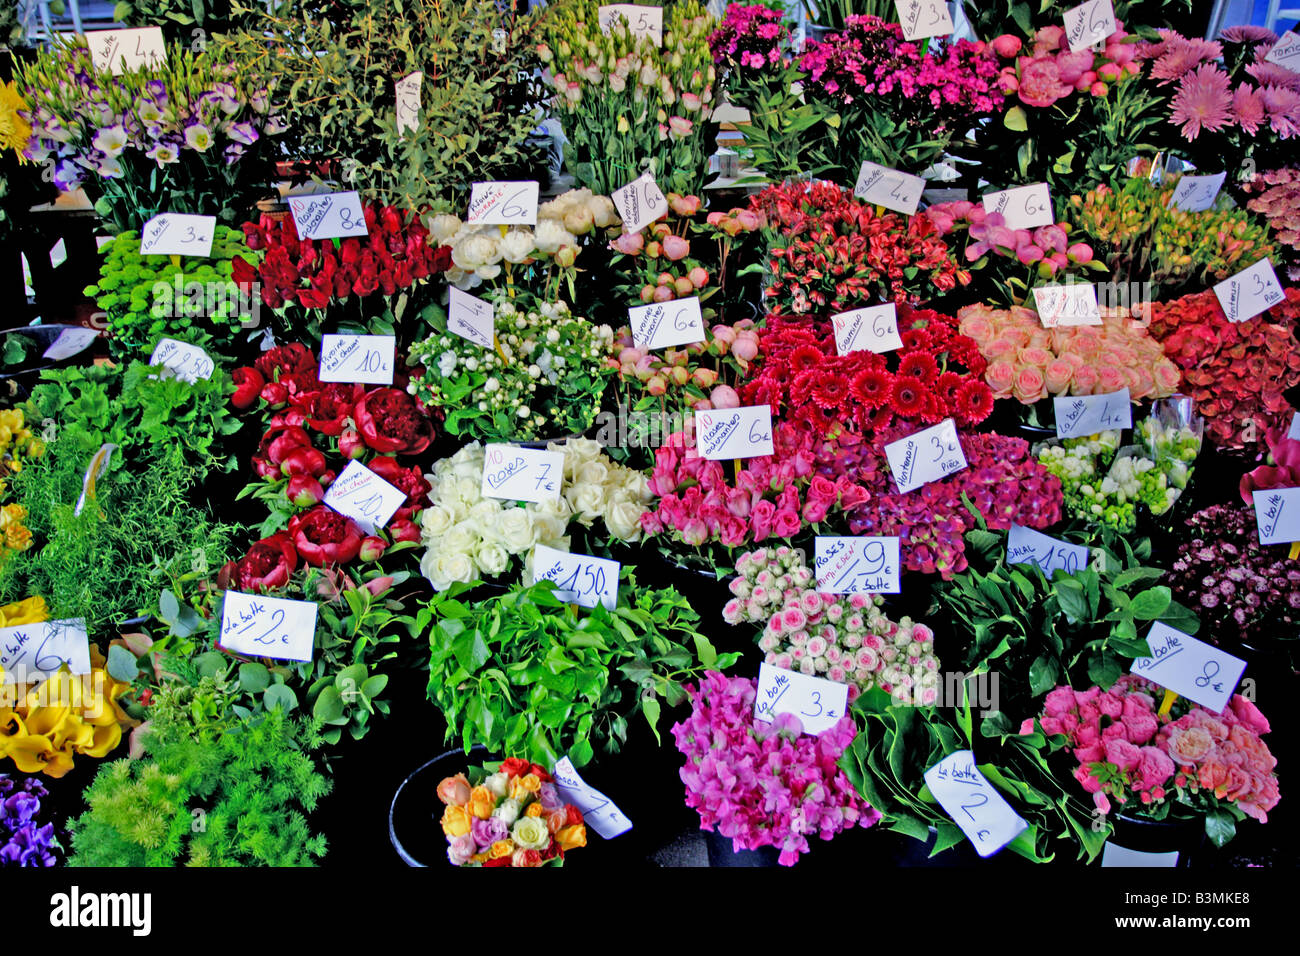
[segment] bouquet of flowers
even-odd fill
[[[728,101],[750,112],[750,122],[745,131],[745,147],[751,154],[754,167],[775,181],[813,171],[812,153],[821,140],[819,126],[826,121],[821,105],[803,101],[794,86],[804,77],[793,54],[791,33],[783,11],[764,6],[730,3],[726,8],[723,22],[709,38],[709,47]]]
[[[417,216],[392,206],[363,204],[367,235],[334,240],[300,240],[293,217],[262,214],[257,221],[242,224],[248,248],[262,255],[255,263],[236,257],[232,276],[242,287],[258,280],[263,303],[281,317],[286,330],[298,335],[291,305],[305,310],[309,334],[318,336],[327,317],[332,323],[349,322],[363,328],[390,335],[400,320],[412,289],[431,276],[446,271],[452,264],[450,251],[430,241],[429,232]]]
[[[1253,507],[1248,506],[1216,505],[1196,513],[1187,520],[1187,539],[1180,545],[1167,580],[1176,597],[1194,607],[1205,625],[1203,638],[1215,642],[1229,637],[1253,645],[1279,640],[1294,646],[1296,623],[1300,621],[1300,571],[1280,550],[1260,545]]]
[[[448,841],[448,860],[455,866],[512,867],[537,867],[551,863],[563,865],[565,851],[586,846],[587,836],[582,811],[562,800],[550,774],[540,766],[518,758],[511,758],[441,780],[435,792],[445,807],[440,823]]]
[[[904,303],[896,308],[896,321],[903,347],[882,354],[863,349],[837,355],[834,330],[826,322],[771,317],[759,335],[759,356],[738,390],[742,405],[769,404],[775,414],[789,421],[806,422],[828,436],[850,441],[840,433],[851,430],[865,441],[874,441],[876,432],[898,423],[930,425],[951,417],[962,427],[977,425],[993,411],[993,392],[980,378],[986,366],[974,340],[960,333],[956,319],[931,310],[915,309]]]
[[[1116,276],[1125,282],[1141,278],[1169,291],[1189,284],[1212,285],[1264,257],[1280,262],[1277,246],[1268,238],[1268,230],[1242,209],[1211,209],[1193,213],[1169,205],[1179,177],[1169,177],[1158,187],[1144,177],[1129,177],[1118,191],[1104,184],[1069,198],[1070,204],[1082,232],[1106,253],[1101,257],[1110,264]]]
[[[141,237],[135,229],[120,233],[104,246],[99,280],[84,290],[107,315],[110,347],[119,355],[137,355],[166,335],[199,344],[210,337],[221,347],[230,346],[237,330],[256,326],[261,303],[252,301],[255,294],[233,281],[236,260],[244,268],[249,251],[240,229],[217,224],[213,237],[210,256],[202,259],[187,258],[176,264],[169,255],[141,255]]]
[[[702,223],[698,218],[703,206],[700,196],[667,194],[668,208],[663,217],[641,232],[622,234],[609,243],[611,271],[615,273],[617,298],[630,304],[637,299],[646,304],[694,296],[712,306],[704,310],[705,319],[724,318],[728,310],[745,306],[736,271],[736,252],[747,236],[758,230],[762,219],[753,209],[743,208],[710,212]],[[724,301],[712,302],[717,297]]]
[[[18,70],[31,110],[32,140],[25,153],[29,160],[53,162],[53,180],[62,190],[84,185],[96,201],[96,210],[119,230],[137,228],[158,212],[211,213],[232,226],[249,206],[269,190],[272,152],[271,138],[285,129],[271,111],[267,90],[248,79],[233,59],[222,53],[193,53],[179,46],[168,47],[166,66],[144,66],[115,75],[94,66],[84,37],[63,33]]]
[[[1257,175],[1242,185],[1242,192],[1251,197],[1246,204],[1247,209],[1262,216],[1267,222],[1274,241],[1285,258],[1287,277],[1293,281],[1300,280],[1300,168],[1288,167],[1269,170]]]
[[[421,570],[436,591],[448,590],[455,582],[468,583],[507,572],[514,558],[529,556],[537,543],[563,551],[570,551],[569,526],[576,524],[588,529],[599,519],[610,538],[631,542],[640,539],[642,515],[650,498],[645,478],[637,472],[616,464],[601,452],[598,442],[574,439],[547,449],[565,453],[565,464],[560,496],[555,502],[518,504],[481,496],[485,451],[477,441],[432,466],[430,504],[421,516],[421,539],[427,550],[421,561]]]
[[[730,625],[745,621],[765,623],[758,643],[768,664],[849,685],[848,699],[851,703],[859,694],[879,685],[899,706],[931,706],[939,697],[939,662],[933,651],[933,633],[928,626],[905,617],[895,624],[881,610],[885,598],[866,594],[836,595],[819,593],[803,551],[783,546],[742,553],[736,560],[737,576],[728,584],[735,597],[724,606],[723,617]]]
[[[1257,162],[1283,158],[1288,148],[1280,142],[1300,135],[1300,83],[1293,72],[1264,60],[1278,38],[1270,31],[1253,25],[1225,28],[1219,42],[1184,36],[1173,30],[1159,30],[1159,41],[1140,44],[1144,84],[1161,98],[1165,123],[1178,129],[1179,137],[1169,136],[1173,145],[1203,168],[1239,168],[1246,155],[1253,155]]]
[[[1048,693],[1041,716],[1025,720],[1020,734],[1034,733],[1036,723],[1048,735],[1065,734],[1078,765],[1073,774],[1102,813],[1110,813],[1113,799],[1122,810],[1135,809],[1142,817],[1159,820],[1202,815],[1207,835],[1217,847],[1234,837],[1237,822],[1249,816],[1263,823],[1280,798],[1275,768],[1277,762],[1259,736],[1269,732],[1269,723],[1252,702],[1237,694],[1219,715],[1179,698],[1168,715],[1156,713],[1161,687],[1128,673],[1104,691],[1095,685],[1080,693],[1065,685]]]
[[[1055,197],[1110,178],[1136,150],[1155,154],[1156,147],[1146,145],[1147,132],[1161,123],[1160,98],[1144,89],[1138,79],[1141,61],[1141,38],[1126,31],[1122,22],[1116,20],[1116,31],[1106,38],[1100,50],[1087,48],[1071,51],[1060,17],[1072,4],[1044,4],[1039,15],[1057,20],[1032,30],[1028,17],[1009,17],[1003,7],[986,27],[992,32],[1014,23],[1021,32],[998,35],[988,45],[1001,67],[995,83],[1008,99],[1000,122],[988,122],[975,131],[976,148],[962,149],[962,158],[979,162],[967,167],[963,181],[984,192],[978,179],[990,169],[1003,171],[992,179],[995,187],[1046,181]],[[987,5],[978,12],[994,13]]]
[[[298,555],[310,565],[347,563],[362,555],[366,561],[378,558],[389,544],[382,536],[364,536],[357,524],[321,504],[325,491],[350,460],[358,459],[379,476],[408,495],[385,527],[394,543],[419,540],[418,519],[431,488],[418,467],[400,465],[396,455],[415,456],[427,449],[434,437],[433,424],[406,392],[393,387],[319,382],[316,355],[303,345],[278,346],[264,353],[252,366],[235,370],[236,391],[230,400],[236,408],[250,408],[255,404],[272,413],[251,464],[262,481],[248,485],[238,497],[251,495],[264,502],[272,512],[260,529],[265,536],[288,526],[289,538]]]
[[[961,333],[974,339],[988,363],[984,376],[996,399],[1012,397],[1029,406],[1049,396],[1105,394],[1128,386],[1132,399],[1168,397],[1178,389],[1181,376],[1178,367],[1163,352],[1159,342],[1150,335],[1143,324],[1128,317],[1126,310],[1103,309],[1101,326],[1060,326],[1045,330],[1033,308],[996,309],[985,305],[969,305],[958,311]]]
[[[969,240],[964,253],[966,261],[971,263],[972,275],[980,271],[1009,305],[1028,299],[1035,278],[1061,281],[1065,276],[1090,271],[1106,271],[1106,264],[1094,258],[1093,249],[1086,242],[1069,242],[1070,224],[1063,221],[1033,229],[1007,229],[1003,213],[985,213],[983,205],[965,200],[931,205],[923,212],[936,226],[941,238],[965,229]]]
[[[606,325],[593,325],[573,313],[565,302],[540,302],[525,308],[503,297],[494,304],[495,343],[491,350],[459,335],[440,330],[410,346],[409,361],[419,369],[406,388],[424,407],[445,413],[444,427],[449,434],[491,440],[532,440],[585,432],[594,422],[612,371],[605,360],[614,332]]]
[[[770,243],[770,280],[766,293],[766,306],[772,314],[789,316],[813,313],[823,317],[885,300],[916,305],[928,300],[936,291],[947,292],[970,282],[970,273],[961,269],[928,216],[903,217],[894,213],[877,214],[874,208],[854,197],[851,190],[819,180],[810,185],[798,182],[769,187],[751,200],[751,207],[766,217],[764,232]]]
[[[1214,443],[1224,449],[1239,449],[1258,443],[1269,429],[1286,429],[1290,424],[1292,409],[1282,393],[1300,382],[1300,345],[1295,334],[1295,319],[1300,316],[1300,288],[1287,288],[1285,300],[1267,312],[1243,323],[1231,323],[1225,316],[1212,290],[1153,305],[1151,333],[1161,344],[1167,356],[1183,370],[1184,389],[1193,397],[1197,412],[1205,418],[1206,429]]]
[[[754,718],[756,681],[746,678],[729,678],[716,671],[707,671],[698,687],[686,686],[692,710],[689,717],[671,728],[678,749],[687,759],[679,774],[686,788],[686,804],[700,813],[701,828],[731,838],[737,852],[768,846],[780,848],[779,863],[789,867],[810,850],[809,837],[815,835],[827,840],[852,827],[871,827],[881,816],[860,797],[838,764],[856,734],[853,718],[844,715],[835,726],[814,737],[804,735],[798,718],[787,713],[771,723]]]
[[[839,181],[855,182],[863,159],[920,175],[950,148],[951,141],[985,118],[1001,112],[1004,94],[997,84],[998,62],[985,43],[960,40],[933,44],[929,50],[903,39],[902,27],[871,15],[847,17],[843,29],[807,43],[799,59],[804,97],[822,107],[826,143],[813,150],[814,172],[828,172]]]
[[[443,247],[450,247],[450,266],[446,271],[446,280],[463,290],[494,281],[503,274],[508,289],[519,285],[539,296],[550,297],[558,295],[561,279],[567,279],[570,295],[574,294],[575,261],[583,246],[581,237],[618,226],[621,222],[610,199],[584,188],[571,190],[538,206],[536,226],[515,226],[507,230],[491,225],[472,225],[451,214],[425,215],[424,220],[433,239]]]
[[[700,190],[710,149],[708,120],[713,109],[715,71],[706,43],[713,21],[698,0],[679,0],[664,8],[662,47],[649,36],[635,33],[625,21],[615,23],[604,33],[596,0],[566,0],[547,20],[548,36],[538,53],[551,74],[556,94],[554,101],[568,140],[568,158],[578,185],[605,196],[649,170],[661,188],[684,194]]]
[[[7,774],[0,774],[0,867],[11,866],[53,867],[57,862],[55,851],[62,850],[55,836],[53,822],[40,825],[41,800],[49,796],[49,792],[40,781],[32,777],[17,780]]]

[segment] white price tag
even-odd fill
[[[111,462],[112,454],[119,446],[112,443],[104,443],[92,457],[91,461],[83,477],[83,488],[74,510],[74,515],[78,516],[82,513],[88,498],[94,495],[96,483],[108,468]]]
[[[231,652],[248,656],[299,661],[312,661],[318,605],[313,601],[289,600],[227,590],[223,602],[220,647]]]
[[[987,857],[1001,849],[1027,828],[1027,824],[975,766],[973,752],[963,749],[945,757],[924,773],[925,782],[932,795],[965,834],[981,857]]]
[[[1116,392],[1100,395],[1060,396],[1053,399],[1058,439],[1093,435],[1106,430],[1125,429],[1133,427],[1130,390],[1126,387]]]
[[[655,181],[651,173],[648,171],[627,185],[615,190],[612,195],[616,210],[623,221],[623,233],[637,233],[656,220],[664,216],[669,209],[667,200]]]
[[[1010,229],[1032,228],[1054,224],[1055,220],[1048,186],[1044,182],[982,195],[982,203],[986,213],[1000,213],[1004,216],[1006,227]]]
[[[369,235],[364,213],[358,193],[353,191],[290,197],[288,202],[299,238],[313,240]]]
[[[792,714],[799,719],[804,733],[816,736],[835,726],[846,713],[848,685],[761,663],[754,712],[755,719],[772,721],[781,714]]]
[[[863,161],[853,194],[866,202],[882,206],[909,216],[914,215],[926,185],[926,180],[918,176],[905,173],[867,161]]]
[[[490,303],[452,286],[449,289],[449,301],[447,326],[449,331],[485,348],[493,348],[495,334],[494,325],[494,308]]]
[[[770,405],[696,411],[694,417],[696,447],[702,457],[711,460],[739,459],[772,455],[774,451],[772,436],[773,431]]]
[[[1100,868],[1114,868],[1118,867],[1129,868],[1171,868],[1177,866],[1179,851],[1157,852],[1137,851],[1117,845],[1109,840],[1103,846]]]
[[[1227,705],[1246,667],[1246,662],[1161,622],[1155,622],[1148,633],[1147,643],[1152,655],[1135,659],[1130,671],[1204,707],[1215,714],[1221,713]]]
[[[1293,417],[1288,434],[1288,438],[1292,440],[1300,441],[1300,413],[1296,413]]]
[[[120,75],[127,70],[134,70],[142,66],[164,67],[167,61],[165,41],[160,27],[91,31],[85,34],[93,64],[97,70],[107,70],[114,75]]]
[[[585,823],[591,826],[605,839],[611,839],[631,829],[633,824],[607,796],[591,787],[580,776],[569,758],[565,756],[558,761],[552,771],[556,787],[561,799],[582,811]]]
[[[87,630],[84,619],[68,619],[57,621],[46,621],[0,628],[0,667],[4,671],[3,682],[17,684],[37,683],[52,676],[66,663],[72,675],[90,674],[91,668]]]
[[[424,75],[422,71],[416,71],[395,81],[395,99],[396,125],[399,137],[408,131],[413,132],[419,129],[422,104],[422,83]]]
[[[140,252],[145,255],[160,254],[170,254],[209,257],[216,227],[216,216],[167,213],[162,213],[151,218],[142,229]]]
[[[168,338],[163,338],[157,344],[150,357],[149,365],[161,365],[172,370],[176,378],[190,383],[209,379],[214,369],[214,363],[204,350],[199,347]]]
[[[1179,180],[1169,201],[1169,208],[1182,210],[1191,213],[1201,212],[1211,209],[1226,178],[1226,171],[1211,175],[1183,175]]]
[[[919,40],[937,36],[949,36],[955,31],[954,23],[947,3],[942,0],[894,0],[899,20],[905,39],[909,41]]]
[[[395,335],[326,334],[322,336],[319,381],[392,385],[395,363]]]
[[[649,36],[657,48],[662,46],[662,24],[663,12],[661,7],[632,4],[600,5],[598,12],[598,17],[602,32],[607,34],[616,27],[620,19],[626,22],[627,28],[634,36]]]
[[[901,349],[903,345],[897,324],[895,304],[889,303],[884,305],[862,308],[834,315],[832,319],[838,355],[845,355],[851,352],[864,350],[880,353]]]
[[[1300,541],[1300,488],[1275,488],[1266,490],[1256,490],[1251,494],[1255,510],[1260,543],[1264,545]],[[1285,510],[1289,503],[1291,511]]]
[[[885,446],[885,450],[894,478],[900,492],[907,492],[933,481],[940,480],[967,466],[954,422],[951,418]]]
[[[352,460],[330,485],[322,502],[343,516],[350,518],[370,535],[385,527],[397,509],[405,503],[407,495],[357,460]]]
[[[1035,563],[1049,580],[1057,568],[1071,575],[1087,566],[1089,552],[1087,546],[1071,544],[1043,534],[1035,530],[1012,523],[1007,542],[1007,564]]]
[[[1104,41],[1118,30],[1111,0],[1089,0],[1085,3],[1064,12],[1064,17],[1066,36],[1071,52],[1082,50]]]
[[[1092,283],[1071,283],[1064,285],[1052,285],[1033,288],[1036,308],[1042,325],[1046,328],[1061,326],[1102,325],[1095,287]]]
[[[51,345],[44,351],[42,358],[52,361],[60,361],[78,354],[88,348],[100,334],[98,330],[94,329],[78,327],[73,327],[63,330]]]
[[[590,608],[600,604],[610,611],[615,610],[617,603],[620,562],[581,554],[567,553],[538,543],[533,554],[533,581],[550,580],[556,583],[556,595],[563,601]]]
[[[1213,288],[1220,305],[1229,321],[1240,322],[1248,320],[1264,312],[1283,301],[1285,297],[1270,261],[1266,257],[1240,272],[1217,284]]]
[[[628,308],[628,314],[635,344],[640,348],[656,349],[705,341],[706,337],[698,296]]]
[[[1300,73],[1300,35],[1294,29],[1282,35],[1270,51],[1264,58],[1265,62],[1270,62],[1296,73]]]
[[[536,224],[539,198],[539,183],[535,181],[505,181],[501,182],[480,182],[472,184],[467,220],[471,224]]]
[[[503,444],[488,444],[485,449],[485,460],[481,488],[481,495],[495,499],[543,503],[557,500],[560,496],[564,467],[564,453],[538,450]]]
[[[898,537],[872,537],[816,536],[815,542],[816,591],[827,594],[880,593],[896,594],[901,592],[900,575],[900,546]]]

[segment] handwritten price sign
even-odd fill
[[[1253,492],[1252,498],[1255,509],[1260,543],[1264,545],[1300,541],[1300,488],[1277,488],[1264,491],[1260,490]]]
[[[585,782],[574,767],[567,755],[558,761],[552,771],[559,797],[562,802],[576,806],[582,811],[585,823],[593,827],[604,839],[610,839],[628,831],[632,828],[632,823],[608,797]]]
[[[701,342],[706,338],[698,296],[629,308],[628,313],[635,343],[639,348],[654,349]]]
[[[1277,42],[1264,58],[1266,62],[1270,62],[1296,73],[1300,73],[1300,34],[1293,30],[1285,33]]]
[[[1012,524],[1007,541],[1007,564],[1034,563],[1050,580],[1055,570],[1060,569],[1071,575],[1087,566],[1088,550],[1085,546],[1071,544],[1016,524]]]
[[[321,382],[341,382],[392,385],[394,372],[395,335],[379,335],[326,334],[322,336],[320,367],[318,377]]]
[[[1169,208],[1182,210],[1191,213],[1207,211],[1212,207],[1226,178],[1226,171],[1212,175],[1185,175],[1180,178],[1169,201]]]
[[[905,39],[911,41],[938,36],[949,36],[955,31],[954,23],[947,3],[942,0],[894,0],[899,20]]]
[[[975,765],[973,753],[967,749],[948,755],[924,773],[926,786],[945,811],[965,834],[981,857],[987,857],[997,852],[1026,829],[1027,825]]]
[[[224,598],[219,646],[228,651],[247,656],[299,661],[311,661],[313,655],[317,610],[316,602],[287,600],[227,590]]]
[[[986,213],[1001,213],[1005,218],[1005,226],[1010,229],[1032,228],[1053,224],[1055,220],[1048,186],[1045,182],[986,194],[981,199]]]
[[[99,330],[79,327],[70,327],[61,332],[55,340],[43,353],[42,357],[51,361],[60,361],[78,354],[88,348],[100,334]]]
[[[608,34],[619,25],[620,21],[624,22],[628,30],[635,36],[648,36],[657,48],[662,46],[662,20],[663,12],[661,7],[630,4],[600,5],[598,12],[598,19],[602,32]]]
[[[1130,391],[1127,387],[1115,392],[1102,395],[1080,396],[1060,396],[1054,398],[1057,438],[1068,438],[1092,435],[1107,430],[1132,428]]]
[[[169,254],[210,257],[216,223],[216,216],[164,213],[152,217],[142,229],[141,254]]]
[[[147,28],[92,31],[85,34],[93,64],[97,70],[107,70],[115,75],[144,66],[162,67],[166,65],[166,48],[161,27],[145,27]]]
[[[1072,284],[1035,287],[1033,291],[1036,308],[1043,326],[1050,329],[1059,326],[1102,325],[1095,287],[1090,283],[1072,283]]]
[[[1221,713],[1228,703],[1246,667],[1245,661],[1160,622],[1154,622],[1146,640],[1152,656],[1135,659],[1130,671],[1203,706],[1213,713]]]
[[[11,626],[0,628],[0,666],[4,671],[4,682],[18,684],[37,683],[54,675],[65,663],[73,675],[89,674],[91,670],[88,636],[84,619],[69,619]]]
[[[772,721],[782,714],[794,714],[800,721],[804,733],[815,736],[835,726],[846,713],[848,685],[802,674],[761,663],[754,714],[756,719]]]
[[[903,344],[898,331],[896,316],[896,306],[892,303],[864,308],[834,315],[832,319],[838,355],[844,355],[854,351],[865,350],[880,353],[891,351],[901,348]]]
[[[1288,437],[1292,440],[1300,441],[1300,413],[1295,413],[1293,417],[1288,433]]]
[[[539,184],[535,181],[506,181],[500,182],[481,182],[472,184],[467,219],[470,224],[517,224],[536,225],[539,197]]]
[[[214,363],[204,350],[198,347],[169,338],[163,338],[157,344],[150,357],[149,365],[161,365],[172,370],[176,378],[191,383],[210,378],[214,370]]]
[[[1270,261],[1265,258],[1214,286],[1214,292],[1225,315],[1231,322],[1242,322],[1250,319],[1283,301],[1284,295]]]
[[[449,331],[485,348],[492,348],[495,334],[494,325],[494,308],[490,303],[451,286],[449,292],[448,322],[447,326]]]
[[[486,448],[481,490],[482,496],[498,499],[542,503],[558,500],[561,490],[565,454],[500,444],[488,444]]]
[[[395,82],[395,93],[396,125],[400,137],[407,131],[414,132],[419,129],[422,104],[422,84],[424,75],[422,71],[416,71]]]
[[[357,461],[353,459],[329,487],[323,500],[325,504],[340,514],[352,519],[369,534],[373,534],[387,525],[395,511],[406,502],[406,494]]]
[[[815,541],[815,560],[817,591],[825,594],[882,593],[900,593],[900,549],[898,537],[858,537],[816,536]]]
[[[613,191],[612,198],[623,222],[624,233],[637,233],[651,223],[665,215],[668,210],[668,202],[650,172],[646,172],[629,184]]]
[[[915,213],[926,184],[923,178],[898,171],[867,161],[863,161],[853,194],[865,201],[911,216]]]
[[[535,547],[533,558],[534,580],[550,580],[556,583],[556,595],[563,601],[590,608],[600,604],[610,611],[616,609],[620,562],[579,554],[571,554],[540,544]]]
[[[701,456],[710,460],[721,460],[756,457],[773,454],[771,408],[767,405],[697,411],[694,418],[696,443]]]
[[[900,492],[907,492],[933,481],[939,480],[967,466],[953,419],[947,419],[937,424],[885,446],[885,451],[896,483]]]
[[[324,193],[289,198],[288,203],[300,238],[315,240],[369,235],[358,193],[353,191]]]
[[[1104,41],[1118,30],[1111,0],[1090,0],[1064,13],[1066,35],[1071,52],[1082,50]]]

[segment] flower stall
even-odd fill
[[[0,243],[16,263],[43,187],[92,223],[98,252],[54,300],[0,283],[24,334],[5,332],[0,410],[0,867],[426,867],[535,867],[772,866],[801,872],[1034,865],[1089,875],[1120,866],[1295,867],[1300,827],[1288,801],[1300,664],[1300,37],[1285,22],[1231,24],[1188,1],[637,3],[318,0],[224,4],[120,2],[103,30],[8,25],[0,111]]]

